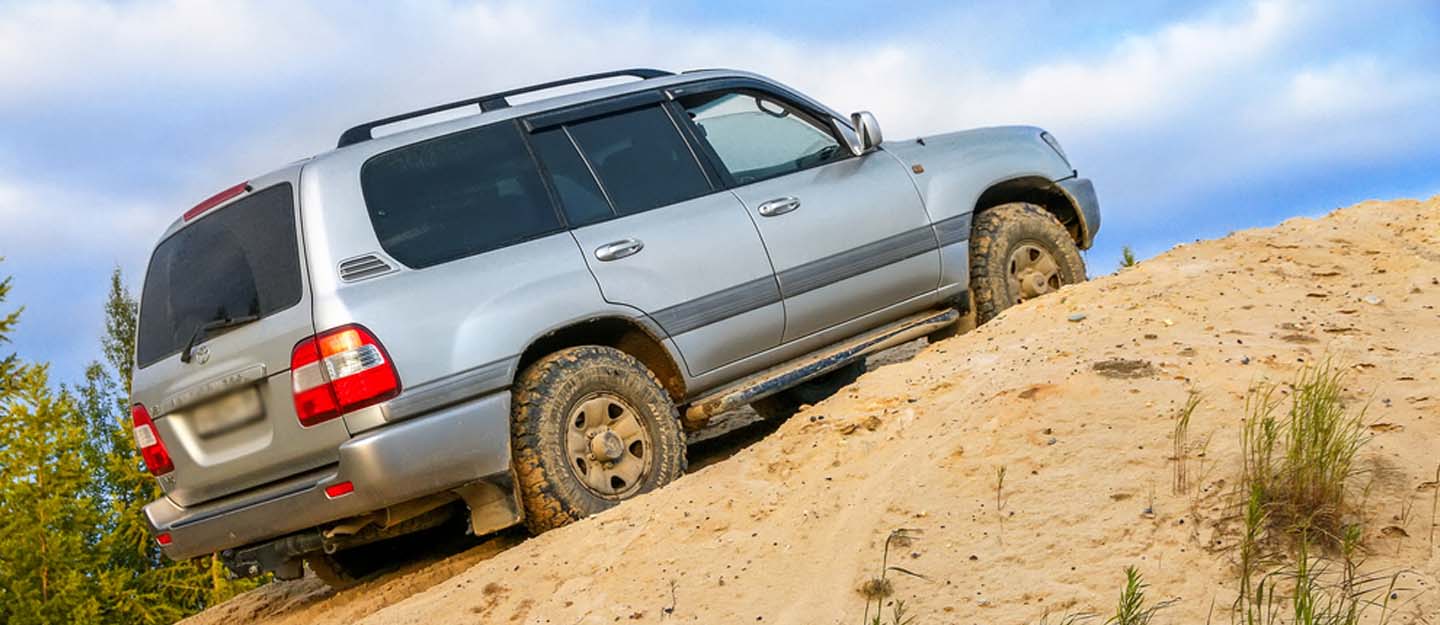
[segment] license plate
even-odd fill
[[[247,388],[218,398],[200,405],[192,410],[192,424],[197,435],[203,438],[215,437],[241,428],[263,418],[263,407],[257,388]]]

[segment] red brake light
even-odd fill
[[[161,546],[167,546],[173,543],[173,539],[170,533],[167,532],[156,535],[156,539],[157,543]]]
[[[400,385],[398,375],[382,345],[366,328],[352,324],[325,332],[300,342],[292,353],[291,368],[293,394],[297,417],[302,424],[307,427],[399,395]]]
[[[349,481],[345,481],[329,486],[324,489],[327,498],[334,499],[349,494],[355,490],[353,483]]]
[[[171,472],[174,468],[173,463],[146,408],[141,404],[134,404],[132,408],[132,420],[133,430],[137,445],[141,453],[147,469],[153,475],[158,476]]]
[[[188,221],[212,208],[249,190],[249,182],[247,181],[236,185],[221,191],[196,205],[184,213],[182,219]]]

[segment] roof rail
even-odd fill
[[[580,83],[625,76],[638,78],[642,80],[675,75],[671,72],[655,69],[633,68],[591,74],[543,83],[434,106],[361,124],[347,130],[339,137],[338,148],[374,139],[372,132],[375,128],[431,114],[472,105],[478,105],[482,111],[491,111],[506,108],[510,106],[507,98],[517,95]]]

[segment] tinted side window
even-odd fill
[[[580,156],[563,128],[556,128],[531,134],[531,144],[547,173],[564,209],[569,225],[578,227],[601,221],[615,216],[610,205],[587,166]]]
[[[397,149],[371,158],[361,170],[361,184],[371,220],[384,250],[410,267],[425,267],[490,250],[560,230],[561,226],[538,172],[516,127],[503,123],[473,129]]]
[[[616,210],[621,215],[631,214],[690,199],[710,192],[710,185],[696,160],[666,112],[657,105],[576,123],[568,127],[572,137],[594,170]]]

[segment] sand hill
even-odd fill
[[[921,349],[903,362],[876,367],[839,394],[800,413],[762,440],[663,489],[593,518],[533,539],[505,537],[438,562],[423,563],[335,594],[313,579],[268,585],[186,621],[230,625],[249,623],[720,623],[805,624],[859,623],[865,601],[857,589],[879,570],[882,546],[892,529],[922,530],[917,540],[891,550],[890,561],[925,578],[891,573],[895,599],[905,600],[918,623],[1034,623],[1045,613],[1096,612],[1098,624],[1112,610],[1129,565],[1145,576],[1149,601],[1176,600],[1155,623],[1227,623],[1237,593],[1233,521],[1246,395],[1256,383],[1291,381],[1301,367],[1329,359],[1346,370],[1345,398],[1350,409],[1364,408],[1369,440],[1359,454],[1365,517],[1363,569],[1397,579],[1387,616],[1392,623],[1440,623],[1440,531],[1433,526],[1440,450],[1440,196],[1427,201],[1366,202],[1318,219],[1302,219],[1177,248],[1139,265],[1007,311],[990,325]],[[1183,446],[1187,485],[1176,491],[1175,417],[1192,390],[1201,394]]]

